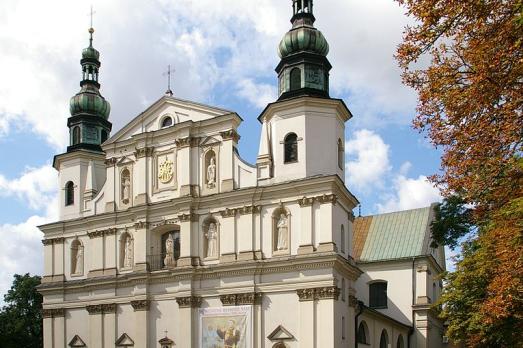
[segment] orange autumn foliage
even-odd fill
[[[419,101],[413,127],[427,134],[433,144],[443,150],[441,172],[432,176],[431,180],[441,189],[444,196],[458,195],[473,207],[473,224],[477,226],[477,235],[465,244],[454,273],[447,274],[448,285],[442,296],[442,318],[449,322],[448,335],[452,340],[465,342],[467,347],[515,347],[523,341],[523,139],[523,0],[396,0],[407,9],[407,14],[415,19],[414,25],[406,28],[403,41],[398,47],[396,58],[403,71],[403,82],[417,91]]]

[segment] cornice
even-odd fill
[[[118,160],[116,157],[113,157],[105,159],[104,164],[105,164],[107,168],[115,166]]]

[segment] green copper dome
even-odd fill
[[[306,26],[301,26],[288,31],[279,44],[278,51],[280,58],[284,58],[298,52],[306,51],[323,56],[327,56],[329,49],[328,42],[320,31],[312,27]]]
[[[110,103],[103,97],[99,94],[98,90],[87,84],[82,87],[80,92],[71,98],[70,103],[70,112],[71,116],[83,114],[88,114],[101,117],[107,120],[109,116],[110,112]]]
[[[99,60],[99,55],[100,57],[99,51],[98,51],[94,48],[91,46],[90,46],[82,50],[82,59],[88,59]]]

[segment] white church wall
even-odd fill
[[[179,330],[180,324],[180,319],[178,305],[174,299],[170,299],[168,300],[163,300],[151,301],[149,308],[149,316],[148,329],[149,333],[148,338],[148,343],[150,347],[158,347],[158,340],[166,336],[172,339],[178,338],[181,334]]]
[[[65,343],[68,344],[77,335],[87,344],[90,336],[89,327],[89,315],[85,308],[75,308],[67,311],[66,316],[67,325],[65,325]]]
[[[383,280],[387,282],[387,308],[383,309],[378,309],[378,311],[403,323],[410,325],[412,321],[412,261],[396,262],[388,262],[360,264],[358,265],[364,273],[358,279],[356,283],[356,297],[368,306],[369,304],[369,282],[379,280]]]
[[[252,187],[256,186],[257,181],[256,172],[256,167],[251,165],[242,159],[235,149],[233,159],[234,181],[235,187],[239,189],[242,188]]]
[[[262,308],[262,332],[261,337],[265,343],[265,347],[272,347],[273,343],[267,337],[280,325],[281,325],[296,337],[299,337],[300,311],[300,303],[295,291],[287,291],[289,292],[271,293],[263,297]],[[298,342],[294,342],[287,342],[290,347],[299,347]]]
[[[139,333],[136,327],[135,313],[133,307],[129,304],[120,304],[116,306],[116,321],[115,326],[116,337],[118,338],[125,333],[135,341],[136,344]]]

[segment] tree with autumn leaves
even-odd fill
[[[433,145],[443,150],[441,171],[430,178],[441,190],[445,198],[437,213],[438,217],[433,226],[433,236],[436,243],[457,244],[462,241],[462,251],[457,263],[455,272],[446,274],[447,287],[441,299],[442,308],[441,317],[449,324],[447,334],[452,340],[463,343],[468,347],[518,347],[523,340],[523,116],[523,0],[397,0],[415,20],[414,24],[406,28],[403,41],[398,48],[396,58],[403,71],[403,82],[418,92],[418,104],[414,127],[428,135]]]

